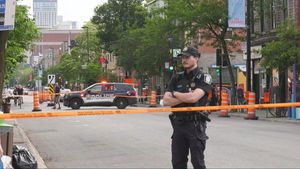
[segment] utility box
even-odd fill
[[[1,145],[4,152],[2,153],[5,155],[12,157],[13,140],[13,126],[11,125],[6,124],[2,122],[1,124],[0,122],[0,133]]]
[[[297,120],[300,120],[300,107],[297,107],[296,110],[296,116],[295,116]]]

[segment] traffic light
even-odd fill
[[[174,70],[174,66],[172,65],[170,65],[169,68],[170,71],[173,71]]]
[[[216,75],[219,76],[220,76],[220,68],[217,68],[216,71]]]
[[[77,41],[75,40],[71,40],[70,43],[70,47],[69,45],[70,49],[71,49],[79,45]]]

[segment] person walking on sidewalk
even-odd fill
[[[0,159],[4,154],[4,152],[2,147],[1,138],[0,140]]]
[[[174,112],[169,116],[173,128],[172,141],[172,164],[174,169],[187,169],[188,155],[190,150],[191,154],[191,161],[194,169],[206,169],[204,158],[204,152],[206,145],[206,141],[208,138],[206,134],[206,122],[209,121],[208,114],[200,111],[198,112],[187,111],[185,112]],[[200,57],[200,54],[196,48],[190,47],[183,49],[182,53],[178,55],[181,59],[184,68],[184,72],[179,72],[172,77],[163,98],[164,105],[174,107],[187,107],[206,106],[208,99],[208,93],[210,92],[212,79],[209,74],[205,74],[198,69],[198,61]]]
[[[60,87],[58,83],[55,84],[54,92],[55,96],[54,101],[54,105],[53,109],[56,109],[56,104],[58,104],[58,109],[61,109],[60,102]]]

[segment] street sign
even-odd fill
[[[49,94],[53,94],[54,92],[54,86],[55,85],[51,84],[49,86]]]
[[[165,69],[169,69],[170,64],[168,63],[170,62],[165,62]]]
[[[182,53],[181,52],[181,49],[173,49],[173,57],[175,57],[176,58],[178,54]]]
[[[49,74],[48,77],[48,84],[55,84],[55,75],[53,74]]]

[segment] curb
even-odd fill
[[[22,138],[22,139],[24,142],[24,143],[35,158],[36,159],[38,164],[38,168],[46,169],[47,167],[44,161],[37,150],[31,142],[30,140],[25,133],[21,127],[19,127],[19,122],[18,124],[17,120],[14,120],[14,125],[15,123],[14,127],[16,127],[17,133],[18,131]]]
[[[296,120],[288,119],[287,117],[275,118],[270,118],[260,117],[257,119],[263,121],[276,122],[283,123],[296,124],[300,125],[300,120]],[[233,113],[229,113],[230,116],[243,118],[246,117],[247,114],[241,114]]]

